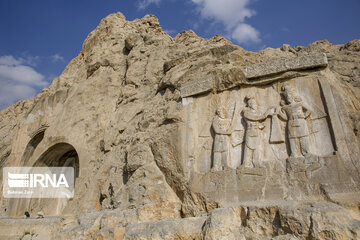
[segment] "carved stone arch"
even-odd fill
[[[75,148],[70,144],[63,142],[61,142],[53,145],[44,152],[36,161],[33,165],[33,167],[74,167],[75,178],[79,176],[79,157],[77,152]]]
[[[44,133],[45,131],[49,126],[47,125],[41,125],[39,128],[29,134],[29,137],[32,139],[37,135],[40,133]]]
[[[79,157],[77,152],[73,145],[65,142],[59,142],[54,144],[48,148],[40,154],[34,154],[28,162],[28,166],[37,167],[73,167],[75,176],[75,185],[77,179],[79,175]],[[37,198],[33,198],[29,199],[10,199],[8,209],[9,209],[8,216],[23,216],[25,211],[29,212],[31,216],[35,216],[40,211],[44,212],[44,216],[57,216],[61,214],[67,204],[68,200],[60,198],[59,199]],[[40,146],[38,147],[41,149],[44,147]],[[38,135],[36,133],[35,137]]]
[[[35,150],[39,144],[43,139],[45,134],[45,132],[48,127],[47,124],[46,126],[42,126],[35,131],[30,134],[29,133],[30,139],[30,140],[25,149],[21,159],[20,166],[25,166],[33,154]]]

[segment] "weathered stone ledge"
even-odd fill
[[[325,53],[318,53],[316,54],[311,54],[293,58],[283,59],[278,59],[248,66],[244,68],[244,73],[247,79],[257,78],[269,75],[271,75],[288,71],[294,71],[307,69],[312,68],[320,67],[324,67],[328,65],[327,57]]]
[[[243,69],[244,74],[247,80],[251,80],[244,84],[254,85],[258,84],[262,84],[275,81],[278,79],[276,78],[272,79],[264,80],[260,82],[253,81],[258,78],[266,77],[277,74],[281,74],[292,71],[293,72],[302,70],[322,67],[326,67],[328,63],[327,57],[325,53],[317,53],[293,58],[281,59],[274,59],[274,60],[248,66]],[[206,93],[212,91],[215,85],[214,81],[211,77],[207,79],[203,79],[190,81],[183,84],[180,89],[182,98],[193,96]],[[237,84],[240,85],[245,83],[242,82]]]
[[[182,85],[180,90],[182,98],[197,95],[203,93],[209,92],[212,88],[213,87],[213,83],[212,79],[200,79],[202,80],[190,81],[183,84]]]

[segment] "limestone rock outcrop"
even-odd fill
[[[341,45],[334,45],[326,41],[318,41],[306,47],[284,45],[278,49],[269,48],[255,53],[247,51],[220,36],[207,39],[199,37],[192,31],[185,31],[172,38],[163,31],[156,17],[151,15],[128,22],[121,13],[114,13],[102,20],[99,25],[86,39],[78,56],[71,61],[60,76],[54,79],[51,85],[34,98],[22,101],[0,111],[0,166],[54,166],[70,159],[76,173],[74,198],[63,201],[44,199],[12,199],[1,197],[0,239],[289,239],[360,239],[360,132],[360,39]],[[26,210],[33,216],[42,211],[44,218],[20,219]]]

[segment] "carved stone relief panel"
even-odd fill
[[[332,155],[335,150],[332,143],[331,132],[324,103],[321,96],[321,91],[316,77],[303,77],[284,82],[279,82],[263,87],[255,87],[239,88],[215,94],[209,94],[193,99],[191,115],[192,121],[188,127],[192,132],[193,151],[190,155],[194,158],[194,172],[205,173],[211,171],[219,171],[229,168],[236,169],[240,167],[251,168],[263,168],[268,163],[284,165],[287,157],[304,157],[309,155],[322,156]]]
[[[332,77],[325,68],[327,63],[326,55],[320,54],[312,56],[299,57],[292,59],[278,60],[252,65],[244,69],[247,81],[229,89],[217,89],[210,80],[198,90],[190,88],[197,86],[196,80],[184,85],[183,104],[187,111],[183,153],[192,190],[216,201],[223,206],[230,205],[237,201],[270,200],[294,200],[323,198],[324,194],[337,198],[346,197],[346,193],[356,190],[356,165],[352,158],[355,151],[344,128],[344,116],[341,99],[337,98],[336,92],[331,85]],[[356,113],[349,113],[352,125],[356,134],[358,119]],[[355,136],[353,142],[357,142]]]

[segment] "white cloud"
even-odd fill
[[[151,4],[157,4],[157,5],[162,1],[160,0],[141,0],[139,1],[138,1],[137,5],[139,9],[143,9],[147,7]]]
[[[3,83],[1,79],[0,80],[1,85],[0,92],[0,109],[3,109],[13,104],[22,99],[25,99],[30,98],[35,96],[36,92],[36,90],[30,86],[19,84],[18,85],[9,83]]]
[[[220,0],[222,1],[216,0],[191,0],[200,7],[199,8],[202,17],[203,17],[223,22],[227,28],[233,28],[239,23],[244,21],[246,17],[250,18],[255,14],[254,10],[247,8],[247,6],[250,0]]]
[[[164,29],[162,30],[168,34],[168,35],[172,36],[176,35],[177,31],[172,29]]]
[[[40,57],[38,56],[30,56],[26,55],[22,58],[20,58],[22,62],[22,64],[25,64],[31,66],[37,66],[39,61],[40,61]]]
[[[246,44],[246,43],[250,42],[259,43],[260,41],[259,35],[259,31],[258,31],[250,25],[244,23],[240,23],[233,31],[231,37],[240,43]]]
[[[32,68],[27,66],[21,65],[12,66],[0,65],[0,79],[5,79],[10,80],[14,82],[19,82],[25,84],[37,86],[44,86],[47,84],[44,80],[43,82],[44,76],[37,72]]]
[[[248,7],[249,3],[255,0],[190,0],[199,7],[198,9],[202,18],[209,19],[220,23],[224,25],[226,32],[226,34],[231,36],[235,40],[242,44],[256,43],[260,42],[260,34],[258,30],[248,24],[244,23],[246,19],[253,16],[257,13]]]
[[[52,62],[56,63],[57,62],[64,62],[65,58],[64,60],[64,56],[63,58],[60,54],[55,54],[51,56]]]
[[[225,30],[224,34],[234,40],[241,44],[246,44],[257,43],[261,42],[260,32],[252,26],[246,23],[245,22],[247,18],[251,18],[256,14],[255,10],[251,9],[248,5],[253,2],[258,0],[186,0],[195,4],[199,12],[200,17],[204,19],[209,19],[216,23],[219,23],[223,25]],[[152,4],[155,4],[159,5],[162,0],[138,0],[137,5],[139,9],[143,9],[147,7]],[[193,23],[194,28],[196,29],[199,23]]]
[[[0,56],[0,65],[14,66],[15,65],[25,64],[31,66],[36,66],[40,58],[39,56],[30,56],[26,55],[23,57],[22,57],[15,59],[13,56],[9,55],[7,56]]]
[[[22,63],[22,62],[21,58],[20,60],[16,59],[12,56],[0,56],[0,65],[4,65],[9,66],[18,65]]]
[[[35,58],[27,58],[31,60],[27,60],[22,58],[16,58],[12,56],[0,56],[0,109],[4,108],[17,101],[35,96],[38,87],[39,88],[47,87],[48,83],[44,80],[44,76],[31,67],[23,64],[29,64],[33,63],[31,59]]]

